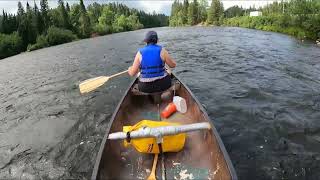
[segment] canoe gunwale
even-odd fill
[[[206,111],[199,101],[188,87],[173,73],[173,77],[175,77],[188,92],[195,102],[204,116],[204,118],[208,120],[211,126],[211,130],[215,137],[218,143],[220,149],[226,162],[231,178],[231,180],[238,180],[237,175],[232,163],[220,136],[213,123]],[[103,140],[101,142],[99,151],[96,157],[96,162],[95,160],[94,168],[92,173],[91,180],[96,180],[98,173],[100,164],[104,150],[112,125],[123,102],[126,97],[130,92],[130,91],[134,84],[137,80],[137,76],[136,78],[132,80],[132,81],[119,102],[115,110],[114,111],[106,130],[105,133]]]
[[[195,96],[186,84],[181,81],[179,81],[181,80],[174,75],[182,85],[189,93],[196,103],[200,109],[204,116],[209,122],[211,126],[211,130],[215,137],[219,145],[219,147],[222,152],[227,165],[230,172],[231,180],[238,180],[236,172],[230,158],[228,153],[227,152],[223,142],[219,134],[212,121],[208,115],[207,112],[196,97]]]
[[[99,151],[96,157],[96,162],[95,160],[94,168],[92,173],[91,180],[96,180],[97,175],[99,170],[100,163],[104,149],[106,143],[110,132],[111,127],[120,108],[125,98],[128,94],[132,87],[136,81],[138,77],[134,78],[132,81],[119,102],[115,110],[114,111],[109,123],[108,124],[106,132],[102,141],[101,142]]]

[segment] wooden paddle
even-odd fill
[[[155,154],[153,163],[152,170],[150,176],[146,179],[149,180],[156,180],[156,169],[158,158],[158,154]]]
[[[110,76],[101,76],[89,79],[88,79],[84,81],[79,84],[80,93],[87,93],[92,91],[96,89],[104,84],[111,78],[118,76],[127,72],[129,71],[127,70]]]

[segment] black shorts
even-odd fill
[[[160,79],[150,82],[142,82],[138,81],[138,86],[139,90],[146,93],[150,93],[161,92],[166,90],[171,87],[171,77],[172,76],[168,75],[161,79]]]

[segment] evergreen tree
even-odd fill
[[[19,35],[22,39],[22,46],[24,50],[27,47],[28,43],[28,35],[27,24],[27,20],[25,12],[23,7],[21,3],[22,2],[18,2],[18,10],[17,14],[18,18],[18,33]]]
[[[43,33],[45,29],[43,19],[41,15],[41,13],[36,3],[34,3],[34,16],[36,24],[39,34],[42,34]]]
[[[207,13],[208,1],[206,0],[200,0],[199,7],[199,22],[203,22],[206,21],[207,17]]]
[[[0,28],[1,26],[0,31],[0,33],[4,33],[5,35],[6,31],[7,19],[5,11],[3,10],[2,14],[1,23]]]
[[[219,1],[221,0],[212,0],[211,5],[208,11],[207,23],[210,24],[219,25],[219,19],[223,14],[223,7],[221,2]]]
[[[66,9],[67,13],[70,13],[70,7],[67,1],[66,5]]]
[[[83,2],[83,0],[80,0],[80,15],[79,22],[80,26],[79,29],[79,35],[82,37],[89,37],[90,33],[91,33],[90,24],[90,20],[87,13],[85,6]]]
[[[33,22],[36,28],[38,33],[41,34],[43,31],[44,30],[43,23],[40,11],[39,10],[36,3],[34,3],[34,9],[33,7],[34,12],[33,17]]]
[[[188,25],[192,25],[196,24],[196,20],[195,15],[196,11],[195,10],[195,3],[193,2],[189,4],[188,11],[188,17],[187,15],[188,19]]]
[[[233,6],[229,8],[225,11],[225,17],[228,18],[243,16],[244,14],[244,9],[243,9],[236,5],[237,6]]]
[[[194,22],[195,24],[199,23],[199,16],[200,18],[199,11],[199,4],[197,0],[194,0],[193,2],[194,6],[194,10],[193,14]]]
[[[31,44],[35,43],[38,32],[37,29],[35,22],[34,13],[31,7],[27,1],[26,8],[26,18],[27,32],[28,36],[26,44],[27,46],[30,42]]]
[[[61,22],[63,28],[67,29],[71,29],[70,20],[68,13],[64,5],[64,4],[63,0],[58,0],[59,7],[58,7],[60,11],[62,22],[62,24]]]
[[[102,13],[102,11],[103,7],[99,4],[95,2],[95,3],[92,4],[88,6],[87,11],[90,19],[90,23],[94,23],[92,24],[98,23],[98,20]]]
[[[7,14],[4,10],[0,15],[0,42],[0,58],[16,54],[26,49],[33,50],[71,41],[77,38],[74,33],[78,34],[80,38],[89,37],[92,29],[94,29],[94,32],[100,33],[101,27],[103,32],[110,33],[138,29],[146,27],[164,26],[168,24],[168,17],[163,14],[148,14],[144,12],[129,8],[123,4],[113,3],[102,5],[95,3],[91,5],[86,10],[83,0],[80,0],[80,4],[75,4],[70,8],[68,3],[65,5],[63,0],[58,0],[58,7],[56,8],[49,9],[48,0],[40,0],[40,11],[36,3],[32,6],[27,2],[25,9],[19,1],[16,15]],[[178,3],[178,16],[180,16],[177,22],[180,25],[184,25],[181,23],[182,11],[180,3]],[[65,29],[73,29],[71,31]]]
[[[42,20],[43,25],[41,26],[43,26],[43,30],[46,30],[50,25],[50,20],[48,14],[49,8],[48,4],[48,0],[40,0],[40,4],[41,8],[40,7]]]
[[[187,24],[188,22],[188,10],[189,4],[188,0],[184,0],[183,6],[183,10],[182,14],[184,14],[182,16],[183,20],[183,24]]]

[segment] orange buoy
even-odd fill
[[[167,118],[168,117],[172,114],[177,111],[176,105],[172,102],[173,103],[169,103],[166,107],[161,113],[161,117],[163,118]]]

